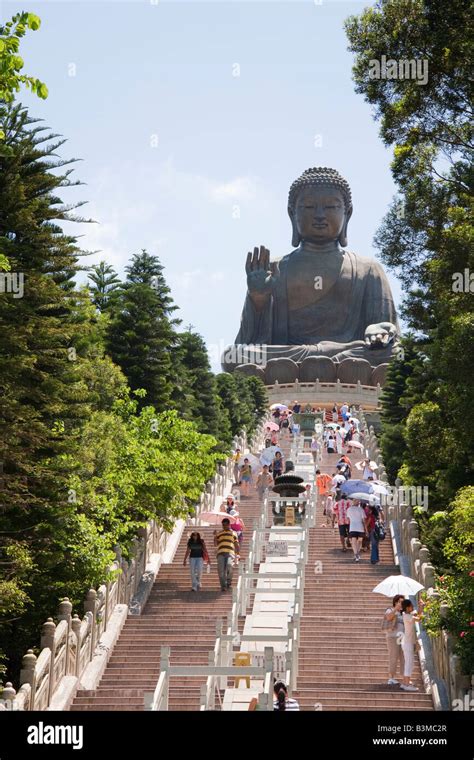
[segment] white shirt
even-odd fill
[[[341,407],[340,412],[341,410],[341,414],[344,414],[348,412],[349,408],[347,404],[343,404]]]
[[[404,635],[403,644],[415,644],[416,640],[415,620],[412,613],[402,613],[403,620],[404,626]]]
[[[342,474],[338,474],[333,477],[332,482],[332,486],[333,488],[337,488],[338,484],[347,482],[345,478]]]
[[[349,532],[358,532],[365,533],[365,520],[366,516],[364,511],[362,507],[357,505],[353,505],[347,509],[347,516],[350,522]]]

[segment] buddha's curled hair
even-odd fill
[[[312,186],[337,187],[342,193],[344,200],[346,216],[350,216],[352,212],[352,202],[351,191],[348,182],[334,169],[326,167],[313,167],[304,171],[301,176],[294,181],[290,188],[288,202],[288,212],[291,218],[293,218],[297,196],[300,190],[308,186]]]

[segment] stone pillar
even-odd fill
[[[71,629],[73,634],[75,638],[76,646],[76,655],[74,664],[74,668],[68,667],[67,674],[72,675],[79,677],[80,673],[79,671],[80,665],[80,646],[81,648],[80,631],[82,622],[76,613],[71,620]]]
[[[41,649],[48,648],[50,649],[49,680],[47,704],[50,704],[54,688],[54,675],[55,669],[54,667],[56,650],[55,641],[55,636],[56,626],[52,618],[48,618],[42,627],[41,638]],[[67,652],[66,654],[66,664],[67,662]]]
[[[37,659],[32,649],[29,649],[22,659],[22,667],[20,673],[20,684],[30,684],[31,692],[29,709],[34,710],[35,695],[36,689],[36,674],[35,670]]]
[[[58,608],[58,612],[57,616],[59,621],[64,620],[66,621],[68,625],[69,630],[72,616],[72,604],[67,596],[59,603]]]
[[[7,682],[1,694],[3,700],[10,700],[12,703],[16,695],[16,691],[13,687],[12,683],[11,682]],[[4,707],[3,707],[3,709],[9,709]]]
[[[57,615],[59,622],[64,620],[67,624],[66,646],[65,669],[65,674],[67,674],[69,667],[69,661],[70,653],[69,648],[70,644],[69,637],[69,633],[71,629],[72,611],[72,604],[67,596],[59,603]]]
[[[97,614],[98,604],[97,591],[94,589],[90,589],[87,593],[86,599],[84,602],[84,612],[90,612],[92,616],[91,627],[91,647],[90,658],[91,660],[97,644]]]
[[[435,583],[436,572],[434,566],[430,563],[422,563],[423,584],[426,589],[434,587]]]

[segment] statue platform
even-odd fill
[[[375,386],[364,385],[359,382],[355,384],[344,383],[339,380],[335,382],[319,382],[319,380],[309,383],[301,382],[297,380],[293,383],[282,383],[276,382],[272,385],[267,385],[266,388],[270,405],[274,403],[284,403],[291,406],[296,398],[303,408],[306,404],[316,407],[327,407],[335,402],[339,404],[346,402],[352,405],[362,405],[364,411],[375,411],[379,406],[380,397],[383,390],[379,383]]]

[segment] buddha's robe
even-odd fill
[[[375,260],[362,257],[345,250],[339,275],[333,284],[324,288],[324,271],[322,271],[323,285],[318,300],[311,304],[290,309],[288,299],[288,276],[297,276],[297,268],[294,275],[291,261],[294,251],[279,260],[280,275],[264,308],[257,312],[249,295],[247,295],[242,314],[240,330],[236,338],[236,344],[254,344],[268,346],[267,358],[286,357],[299,361],[311,355],[326,355],[338,360],[348,357],[368,358],[373,366],[388,360],[392,351],[391,344],[383,349],[368,349],[364,341],[364,334],[369,325],[389,321],[399,330],[395,307],[389,283],[382,267]]]

